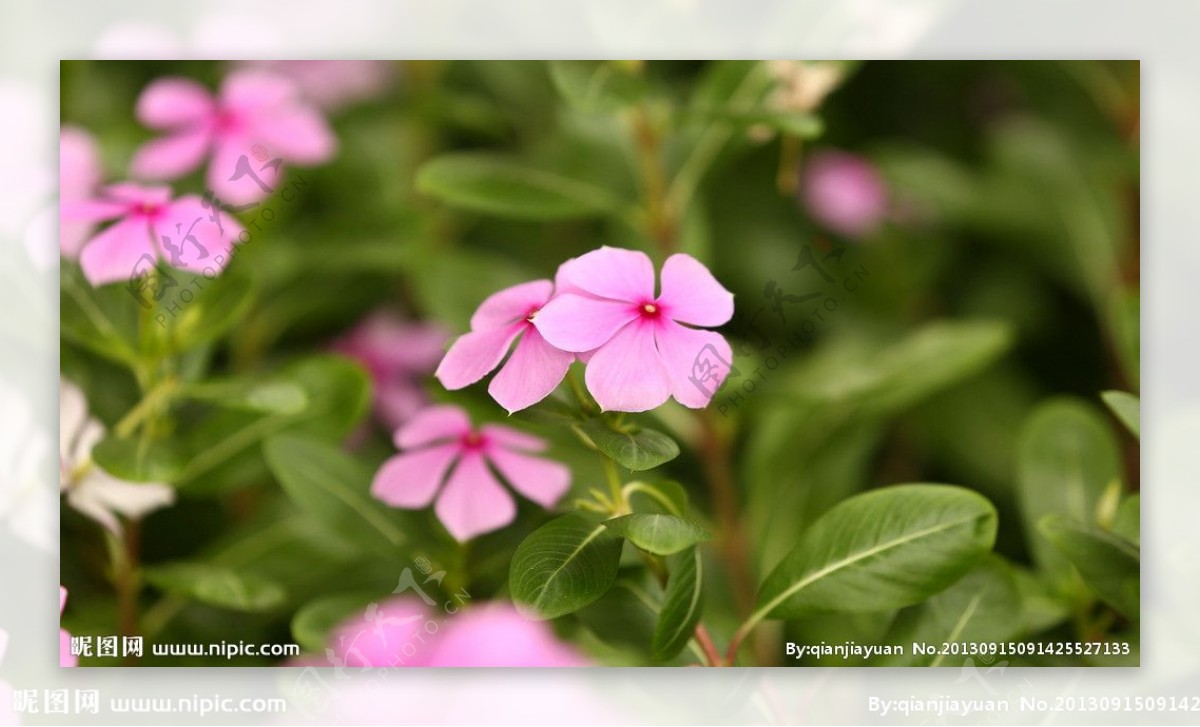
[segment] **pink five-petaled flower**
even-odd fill
[[[435,513],[453,537],[461,542],[505,526],[516,517],[516,503],[488,468],[490,464],[521,494],[545,508],[551,508],[569,488],[571,472],[562,464],[527,454],[545,450],[545,440],[499,425],[485,425],[475,430],[463,409],[442,405],[426,408],[395,432],[394,442],[403,452],[386,461],[373,479],[372,495],[391,506],[408,509],[425,508],[436,498]]]
[[[229,251],[244,228],[228,215],[207,205],[198,195],[186,195],[172,200],[171,188],[162,186],[144,187],[129,182],[105,187],[95,199],[60,202],[62,223],[116,221],[84,243],[79,257],[84,276],[94,285],[132,279],[145,273],[160,260],[171,266],[199,273],[208,269],[220,271],[231,257]]]
[[[512,354],[490,383],[488,389],[493,398],[510,413],[526,408],[548,396],[564,378],[576,356],[548,344],[534,324],[539,312],[554,296],[556,284],[548,280],[536,280],[499,291],[484,300],[471,318],[470,331],[457,339],[447,352],[434,374],[448,390],[460,389],[483,378],[503,361],[515,339],[521,337]]]
[[[140,177],[161,180],[178,178],[198,168],[206,156],[211,155],[206,181],[209,189],[224,203],[238,205],[256,202],[270,194],[279,171],[273,160],[308,165],[327,161],[335,152],[336,140],[321,114],[300,98],[293,82],[277,74],[259,70],[241,70],[226,76],[215,98],[203,85],[185,78],[170,77],[157,80],[147,87],[138,99],[136,113],[143,125],[166,132],[166,136],[147,143],[135,153],[131,172]]]
[[[707,381],[696,379],[697,366],[718,359],[727,367],[732,358],[729,345],[721,334],[687,326],[719,326],[729,321],[733,313],[733,297],[700,262],[685,254],[674,254],[663,263],[660,293],[655,295],[655,270],[647,254],[606,246],[563,264],[564,280],[583,292],[563,292],[542,308],[534,323],[550,345],[570,352],[591,352],[585,376],[588,389],[604,410],[637,412],[653,409],[672,397],[689,408],[704,408],[729,371],[724,367]]]

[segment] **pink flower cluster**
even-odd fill
[[[562,381],[574,359],[586,362],[585,383],[602,410],[636,412],[653,409],[671,398],[690,408],[704,408],[729,372],[726,368],[700,386],[695,375],[696,362],[708,351],[728,364],[732,351],[722,335],[705,329],[727,323],[733,315],[733,298],[704,265],[685,253],[672,255],[663,264],[657,293],[654,266],[645,253],[606,246],[563,263],[553,281],[539,280],[505,289],[485,299],[471,319],[470,332],[455,340],[435,374],[447,389],[455,390],[473,384],[501,365],[488,390],[509,413],[528,407],[550,394]]]
[[[241,70],[228,75],[216,96],[192,80],[168,77],[151,83],[138,98],[136,115],[143,124],[166,134],[141,146],[130,163],[135,178],[157,181],[177,179],[195,170],[207,160],[207,194],[175,196],[170,188],[129,182],[104,186],[96,146],[84,130],[67,127],[61,134],[60,252],[65,259],[78,259],[85,276],[94,286],[139,277],[160,263],[195,272],[221,271],[231,258],[230,252],[244,229],[228,213],[230,206],[251,207],[274,191],[283,163],[314,164],[329,160],[336,148],[336,140],[319,111],[299,97],[294,83],[282,76],[261,70]],[[94,225],[109,221],[113,223],[93,236]]]
[[[529,621],[510,604],[494,603],[463,610],[456,604],[454,613],[436,614],[418,597],[405,596],[369,606],[363,616],[350,619],[334,630],[326,654],[328,663],[349,668],[416,667],[559,667],[586,666],[587,662],[570,647],[558,641],[545,623]],[[325,665],[313,660],[313,665]]]

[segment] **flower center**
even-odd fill
[[[659,311],[658,306],[654,303],[648,302],[641,305],[641,311],[644,317],[656,317]]]
[[[470,449],[478,449],[483,443],[483,437],[477,432],[471,431],[463,435],[461,442],[464,447]]]
[[[526,322],[533,323],[537,315],[541,310],[537,308],[532,309],[526,314],[525,319]]]
[[[133,209],[134,214],[146,217],[154,217],[159,214],[162,208],[162,205],[146,202],[136,203]]]
[[[233,111],[226,109],[218,109],[215,115],[215,127],[218,132],[227,132],[233,130],[238,124],[238,120],[236,115]]]

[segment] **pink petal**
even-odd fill
[[[557,640],[551,628],[544,622],[530,621],[520,614],[513,605],[496,603],[467,611],[451,620],[436,647],[429,665],[436,667],[565,667],[586,666],[587,662],[569,646]]]
[[[525,318],[531,310],[540,309],[550,298],[553,291],[553,284],[547,280],[536,280],[507,288],[491,295],[482,302],[471,318],[470,327],[472,331],[481,331],[497,328]]]
[[[588,296],[587,292],[570,281],[567,275],[567,268],[577,260],[577,258],[571,258],[559,265],[554,280],[554,295],[560,295],[566,293],[571,293],[579,295]]]
[[[424,391],[418,386],[406,380],[396,380],[376,384],[375,401],[378,418],[388,427],[394,430],[409,420],[427,401]]]
[[[173,202],[153,226],[156,240],[164,261],[173,267],[201,273],[207,269],[221,272],[232,258],[231,251],[244,227],[223,211],[215,210],[197,195],[187,195]]]
[[[136,151],[130,167],[132,174],[139,177],[150,179],[174,179],[189,173],[196,169],[201,163],[213,137],[207,128],[192,128],[174,134],[147,142]]]
[[[719,326],[729,321],[733,314],[733,295],[720,284],[706,267],[689,255],[679,253],[668,257],[662,268],[662,292],[658,300],[664,307],[664,313],[674,320],[698,326]]]
[[[397,447],[403,449],[423,446],[441,440],[461,438],[471,431],[471,423],[465,411],[459,407],[448,405],[439,405],[426,408],[416,415],[403,427],[395,432],[394,441]]]
[[[60,585],[60,616],[65,609],[65,604],[67,599],[68,593],[67,589]]]
[[[571,477],[569,469],[560,463],[546,459],[517,453],[497,446],[488,452],[488,457],[492,463],[514,489],[529,499],[547,509],[552,508],[569,489]]]
[[[164,185],[145,185],[129,182],[123,182],[105,186],[101,191],[100,197],[107,200],[125,203],[128,207],[145,206],[157,207],[169,203],[173,193],[171,187]]]
[[[655,283],[654,267],[649,257],[643,252],[605,246],[563,264],[564,274],[571,283],[596,296],[639,304],[653,300]]]
[[[257,69],[246,69],[233,72],[224,79],[220,87],[220,99],[222,107],[244,111],[253,111],[273,108],[290,102],[296,97],[297,87],[293,82],[284,76],[270,71]]]
[[[71,642],[71,634],[65,630],[60,629],[60,652],[59,667],[76,667],[78,664],[78,658],[71,654],[70,646]]]
[[[572,294],[555,296],[535,317],[534,326],[551,345],[564,351],[584,352],[596,349],[608,341],[623,327],[639,315],[637,307],[625,301],[604,300]]]
[[[640,321],[624,328],[593,355],[586,368],[585,379],[588,389],[604,411],[618,411],[639,412],[655,408],[668,400],[672,390],[672,383],[659,357],[654,340],[654,323]]]
[[[488,468],[481,451],[476,450],[465,453],[455,468],[435,505],[435,512],[452,536],[461,543],[478,535],[498,529],[513,521],[516,516],[516,506],[511,495],[498,483]]]
[[[415,595],[407,595],[380,603],[368,604],[360,614],[342,623],[330,634],[327,664],[361,669],[369,667],[386,668],[397,666],[425,666],[428,661],[432,638],[425,628],[430,616],[424,602]]]
[[[135,268],[146,254],[153,260],[157,260],[157,252],[152,243],[149,225],[143,217],[127,217],[108,227],[86,243],[80,255],[80,263],[85,277],[92,285],[97,286],[117,281],[128,281],[135,273]]]
[[[409,509],[420,509],[428,506],[433,500],[452,462],[461,449],[457,442],[396,455],[388,459],[377,472],[370,491],[375,498],[394,507]]]
[[[687,328],[667,319],[656,331],[655,337],[659,352],[672,383],[672,393],[676,401],[690,408],[702,408],[708,405],[713,395],[728,375],[732,359],[732,351],[726,339],[716,332]]]
[[[534,328],[530,327],[518,343],[512,355],[489,384],[488,391],[497,402],[510,413],[524,409],[544,399],[561,383],[574,359],[574,355],[550,346]]]
[[[471,332],[459,337],[451,346],[435,372],[435,376],[448,390],[457,390],[474,383],[494,369],[502,361],[513,341],[521,332],[529,327],[525,322],[521,321],[510,326],[486,331]]]
[[[88,132],[76,127],[64,126],[60,132],[60,200],[73,200],[87,198],[101,181],[101,168],[100,157],[94,139]]]
[[[214,113],[215,105],[209,90],[197,82],[183,78],[164,78],[153,82],[143,90],[137,101],[136,116],[141,123],[151,128],[164,129],[203,122]]]
[[[252,123],[252,134],[265,145],[271,157],[280,157],[290,162],[306,165],[321,163],[331,158],[337,147],[337,140],[323,116],[313,109],[293,104],[275,111],[258,113]]]
[[[80,200],[60,200],[60,221],[67,223],[93,223],[113,219],[129,213],[129,204],[122,201],[115,201],[104,199],[82,199]]]
[[[253,138],[240,134],[220,136],[215,144],[213,154],[206,173],[206,186],[225,204],[236,206],[250,205],[264,200],[278,188],[282,172],[282,164],[271,164],[273,160],[259,161],[252,151],[257,142]]]
[[[480,428],[486,442],[505,448],[536,452],[544,451],[548,445],[546,441],[540,438],[503,425],[485,424]],[[488,453],[492,452],[494,448],[489,446]]]

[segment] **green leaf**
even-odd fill
[[[604,523],[610,532],[627,539],[642,550],[659,555],[670,555],[681,551],[698,543],[710,540],[712,536],[702,528],[677,516],[665,514],[633,513],[610,519]]]
[[[609,111],[627,107],[637,102],[646,92],[645,79],[621,67],[621,61],[586,61],[549,61],[550,78],[562,98],[572,107],[585,112]]]
[[[60,289],[60,328],[62,338],[75,343],[99,355],[124,364],[132,364],[138,360],[138,326],[139,306],[124,282],[94,288],[83,277],[78,266],[64,261]]]
[[[285,602],[286,593],[279,584],[261,577],[239,573],[231,569],[205,563],[177,562],[144,568],[142,572],[146,581],[161,590],[210,605],[244,612],[260,612],[272,610]]]
[[[824,124],[820,118],[814,114],[804,113],[793,113],[760,109],[752,111],[717,111],[710,114],[714,119],[728,122],[740,128],[752,128],[756,126],[765,126],[792,136],[809,140],[819,137],[824,131]]]
[[[1012,570],[998,556],[985,559],[952,586],[921,603],[902,610],[881,643],[904,645],[904,653],[880,657],[872,663],[883,666],[961,666],[962,656],[947,664],[945,654],[918,654],[910,647],[914,643],[933,645],[940,651],[942,643],[1003,642],[1017,635],[1022,626],[1021,620],[1013,617],[1021,611],[1021,598]]]
[[[172,483],[184,467],[184,458],[172,442],[168,440],[143,440],[139,438],[119,438],[109,435],[92,450],[92,459],[103,470],[119,479],[134,482]]]
[[[369,491],[374,473],[335,445],[309,436],[287,434],[270,437],[263,446],[267,463],[287,495],[297,506],[317,519],[332,533],[357,543],[364,551],[378,554],[393,552],[406,541],[402,514],[371,497]]]
[[[1116,535],[1140,547],[1140,495],[1132,494],[1125,498],[1119,505],[1110,529]]]
[[[307,603],[296,612],[291,623],[291,632],[294,640],[306,651],[322,654],[328,643],[328,637],[333,628],[348,618],[363,611],[373,597],[368,594],[340,594],[329,596],[321,596]]]
[[[1064,600],[1040,578],[1027,568],[1011,566],[1021,598],[1023,618],[1021,634],[1028,636],[1036,635],[1060,624],[1070,616],[1069,604]]]
[[[1140,554],[1136,546],[1096,527],[1078,522],[1058,514],[1050,514],[1039,522],[1040,531],[1074,567],[1086,585],[1104,601],[1131,618],[1138,618],[1140,611]]]
[[[1114,414],[1135,436],[1140,438],[1140,402],[1139,398],[1129,393],[1117,391],[1104,391],[1101,396],[1107,406],[1111,409]]]
[[[1099,411],[1081,400],[1062,398],[1043,403],[1030,416],[1022,428],[1018,443],[1018,498],[1035,562],[1066,592],[1077,590],[1077,584],[1061,554],[1037,534],[1038,522],[1047,515],[1060,514],[1082,523],[1096,523],[1098,506],[1109,484],[1120,479],[1117,443],[1114,434]]]
[[[244,318],[253,301],[255,290],[252,279],[244,268],[235,261],[219,275],[210,278],[201,274],[172,269],[165,272],[177,282],[177,287],[168,289],[162,300],[155,302],[152,319],[166,331],[171,351],[185,351],[207,342],[218,339]]]
[[[275,379],[251,378],[232,378],[221,380],[212,380],[186,386],[182,394],[191,399],[204,401],[229,408],[265,413],[286,414],[298,414],[308,405],[308,398],[304,388],[297,382],[281,377]]]
[[[454,153],[440,156],[428,162],[418,170],[416,183],[419,191],[458,207],[501,216],[533,220],[552,220],[596,216],[619,211],[623,204],[608,191],[585,182],[550,171],[534,168],[510,158],[480,153]]]
[[[629,431],[616,431],[602,418],[596,417],[587,420],[578,426],[600,451],[627,469],[634,471],[648,470],[675,459],[680,453],[677,443],[667,435],[653,429],[635,428]]]
[[[632,510],[636,513],[655,513],[672,515],[683,517],[688,511],[688,497],[686,489],[678,482],[666,481],[651,483],[636,481],[627,484],[625,487],[628,493],[628,501]]]
[[[668,561],[669,577],[664,600],[655,629],[652,644],[652,655],[656,660],[664,661],[673,657],[681,651],[692,637],[701,615],[703,606],[702,593],[703,586],[701,557],[698,547],[691,547]]]
[[[571,514],[553,520],[539,528],[521,543],[514,553],[510,568],[510,588],[514,602],[532,618],[551,619],[577,610],[601,597],[613,583],[619,566],[622,540],[612,535],[604,524],[579,514]]]
[[[827,512],[808,529],[795,547],[766,578],[760,590],[757,609],[750,621],[766,618],[793,618],[815,613],[838,611],[878,611],[914,604],[951,585],[991,549],[996,536],[997,514],[991,503],[971,490],[947,485],[915,484],[892,486],[849,498]]]

